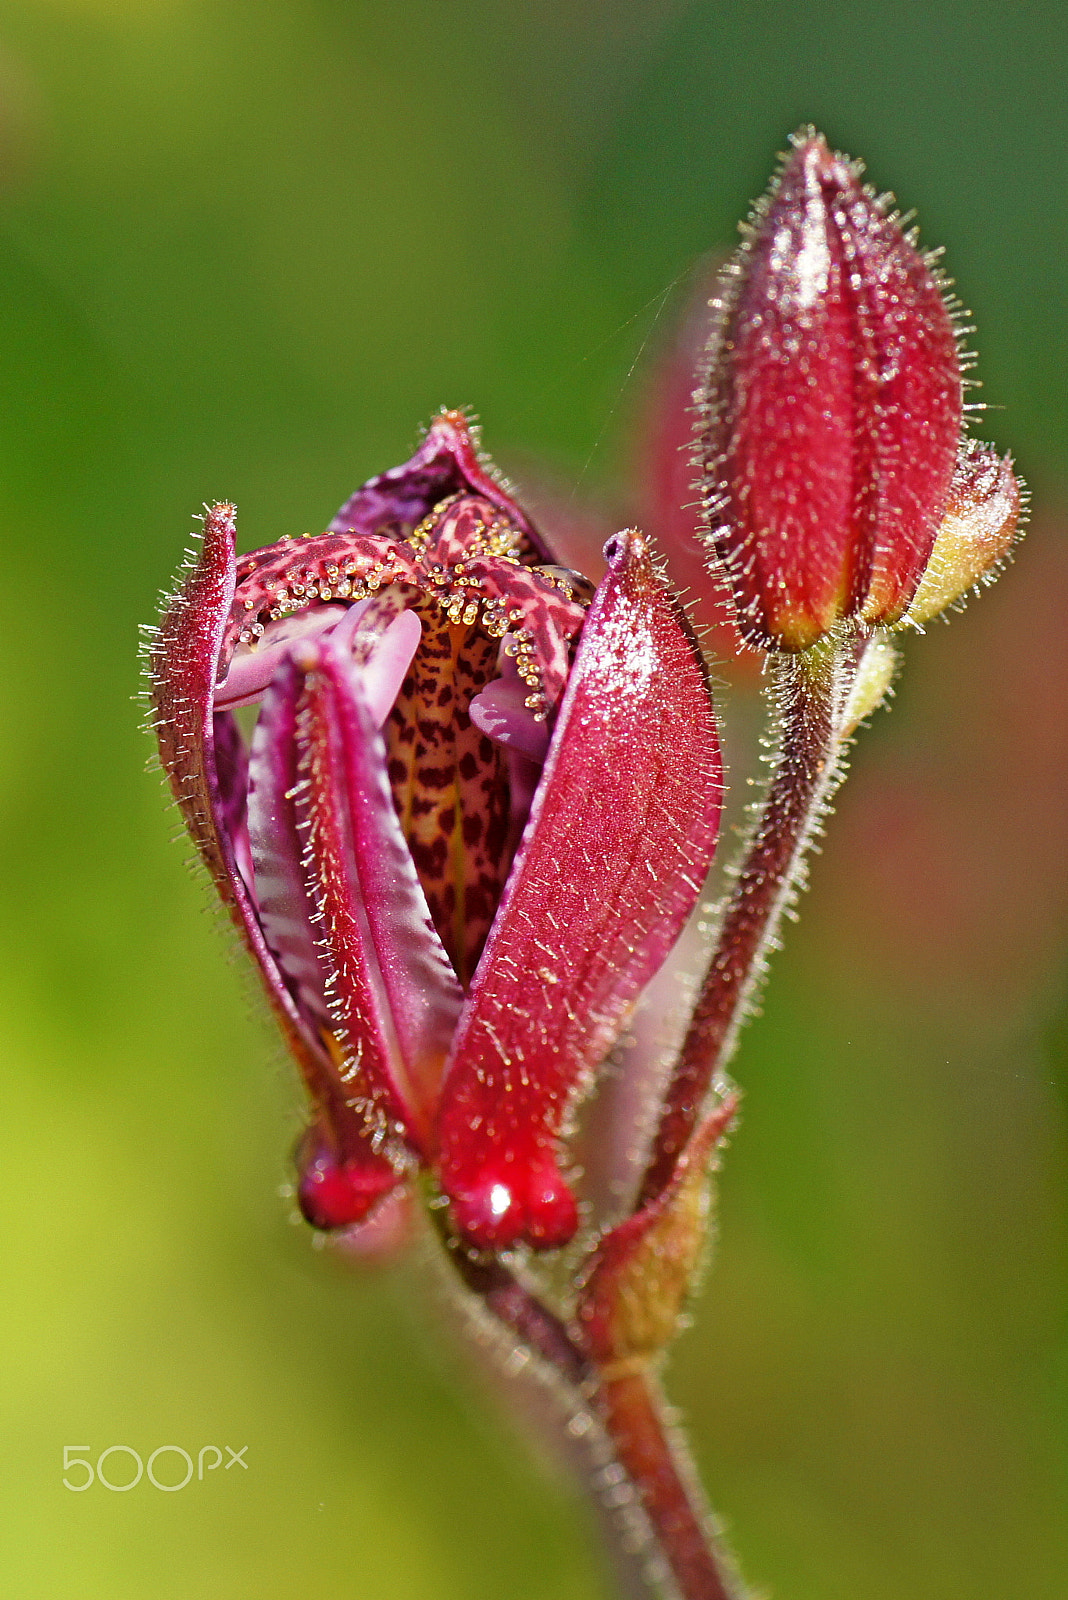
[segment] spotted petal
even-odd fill
[[[406,540],[437,503],[457,493],[481,495],[523,533],[528,548],[523,554],[536,561],[551,561],[553,557],[538,532],[478,451],[478,433],[461,411],[443,411],[434,421],[417,453],[407,462],[366,481],[341,508],[330,525],[330,532],[383,535]]]
[[[557,1142],[576,1095],[604,1059],[637,993],[663,962],[699,895],[714,851],[721,806],[721,765],[711,696],[703,659],[682,612],[659,579],[640,536],[631,532],[608,543],[609,571],[590,609],[531,816],[459,1026],[444,1087],[439,1125],[441,1178],[458,1230],[477,1247],[498,1249],[522,1240],[543,1248],[565,1243],[578,1226],[577,1206],[558,1164]]]

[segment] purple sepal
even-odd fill
[[[399,1124],[410,1143],[426,1154],[443,1065],[462,1002],[461,990],[437,934],[398,819],[387,777],[385,744],[362,690],[361,672],[348,652],[328,638],[299,646],[283,674],[295,703],[294,742],[297,754],[293,804],[303,849],[298,863],[313,902],[317,937],[326,971],[325,993],[333,1025],[345,1055],[344,1071],[377,1115]]]

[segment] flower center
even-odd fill
[[[435,927],[463,985],[469,984],[497,908],[547,744],[550,721],[566,681],[573,643],[582,625],[593,586],[565,569],[535,567],[524,534],[490,502],[476,495],[456,494],[441,502],[404,536],[331,533],[287,541],[242,559],[220,659],[216,710],[258,700],[298,639],[334,630],[351,641],[353,671],[371,700],[380,695],[389,784]],[[420,622],[414,655],[385,647],[386,633],[405,610]]]

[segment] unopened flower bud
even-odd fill
[[[887,625],[905,613],[924,571],[947,501],[960,434],[962,400],[957,335],[938,276],[883,198],[860,183],[860,166],[831,151],[821,136],[808,129],[794,138],[794,148],[756,214],[714,305],[717,316],[702,392],[701,472],[709,535],[730,584],[741,633],[757,648],[791,651],[805,650],[845,617]]]
[[[1017,538],[1021,507],[1021,488],[1009,456],[1000,458],[992,447],[969,441],[961,452],[951,486],[946,512],[939,528],[926,570],[903,622],[921,626],[953,604],[981,582],[991,582]]]

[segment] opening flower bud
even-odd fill
[[[413,458],[362,485],[323,532],[235,557],[235,507],[222,502],[207,513],[203,545],[169,603],[149,656],[162,762],[202,858],[243,934],[312,1099],[313,1125],[298,1154],[300,1210],[315,1227],[394,1238],[410,1174],[422,1167],[449,1201],[454,1229],[474,1249],[563,1246],[580,1224],[566,1141],[572,1107],[602,1067],[639,992],[667,957],[701,893],[717,838],[723,774],[706,663],[680,604],[659,576],[643,537],[632,529],[608,542],[606,576],[598,587],[556,564],[542,538],[484,461],[464,416],[441,413]]]
[[[714,304],[716,320],[701,391],[700,483],[711,543],[728,579],[741,633],[755,647],[788,651],[805,650],[845,617],[887,625],[904,614],[924,573],[949,494],[961,427],[962,389],[956,330],[937,274],[888,204],[860,182],[860,166],[831,151],[820,134],[804,129],[754,217]]]

